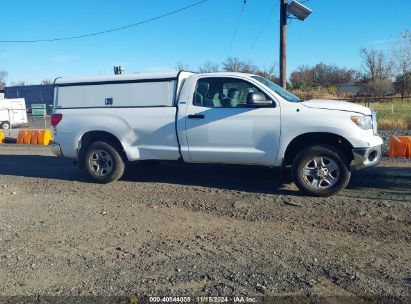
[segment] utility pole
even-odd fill
[[[299,19],[297,20],[304,21],[312,12],[312,10],[295,0],[288,4],[288,0],[281,0],[280,13],[280,56],[279,60],[280,68],[280,84],[285,90],[287,85],[286,66],[286,46],[287,40],[286,33],[287,19],[292,15],[294,19]]]
[[[288,0],[279,0],[281,1],[280,10],[280,56],[279,60],[280,66],[280,84],[285,90],[286,88],[287,81],[286,72],[286,36],[287,14],[287,10]]]

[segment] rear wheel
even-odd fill
[[[343,157],[336,151],[330,147],[320,145],[309,147],[298,154],[292,165],[293,180],[299,189],[304,192],[311,195],[325,197],[333,195],[337,193],[346,187],[350,179],[351,174]]]
[[[92,143],[88,146],[83,154],[82,161],[84,167],[89,176],[95,181],[102,183],[108,183],[117,180],[122,177],[125,167],[124,162],[118,150],[116,149],[114,144],[107,142],[100,141]]]
[[[10,123],[8,121],[4,121],[6,122],[2,122],[0,125],[0,128],[3,129],[10,129]]]

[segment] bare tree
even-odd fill
[[[378,78],[382,78],[382,79],[391,77],[392,71],[392,62],[388,58],[385,53],[381,50],[362,48],[360,51],[361,58],[363,59],[363,65],[362,63],[363,73],[364,77],[371,80]]]
[[[3,90],[5,86],[5,80],[7,77],[8,73],[5,71],[0,70],[0,90]]]
[[[185,65],[182,61],[178,61],[180,62],[177,62],[175,68],[177,71],[186,70],[186,71],[189,70],[189,67],[186,63]]]
[[[303,89],[310,88],[314,86],[313,76],[313,72],[311,67],[304,65],[297,67],[297,69],[291,73],[290,77],[290,81],[294,89],[298,89],[302,88]]]
[[[335,65],[329,65],[321,63],[314,66],[313,71],[313,80],[316,85],[325,87],[329,86],[333,86],[347,83],[353,80],[355,71],[351,69],[340,68]]]
[[[404,96],[411,94],[411,71],[410,71],[406,73],[401,75],[397,75],[394,84],[395,92],[400,94],[403,100]]]
[[[220,67],[218,63],[216,63],[209,61],[207,61],[198,67],[200,68],[198,69],[200,73],[205,73],[218,72],[220,71]]]
[[[360,51],[360,55],[363,61],[362,66],[363,73],[365,78],[370,79],[374,79],[376,76],[376,64],[377,66],[376,60],[377,54],[377,50],[373,49],[368,50],[367,48],[361,48]]]
[[[229,57],[224,61],[222,65],[224,71],[231,72],[253,73],[256,73],[258,70],[257,66],[253,64],[253,63],[249,61],[247,62],[240,59],[236,57]]]
[[[41,85],[48,85],[54,83],[52,81],[48,79],[45,79],[41,81]]]
[[[350,82],[354,80],[356,71],[351,69],[341,68],[335,65],[331,65],[322,63],[320,63],[312,67],[306,66],[301,66],[297,68],[297,70],[292,72],[290,76],[290,80],[294,88],[326,87],[335,86],[341,84],[345,84]]]
[[[274,82],[278,82],[279,78],[279,74],[277,66],[274,62],[273,64],[259,68],[258,69],[255,73],[258,75],[263,77],[269,79]]]
[[[366,94],[367,95],[376,97],[378,100],[388,92],[389,92],[392,87],[392,83],[389,79],[385,78],[376,78],[370,80],[364,84],[363,84],[362,88],[362,92]]]
[[[411,71],[411,34],[409,30],[407,30],[401,33],[401,37],[397,43],[392,50],[392,59],[397,76],[396,87],[400,89],[401,98],[403,99],[405,95],[411,88],[409,88],[410,82],[409,76]]]
[[[383,51],[379,50],[363,48],[360,50],[360,54],[363,60],[363,66],[362,64],[363,72],[363,93],[374,97],[378,100],[390,90],[391,86],[392,63]]]

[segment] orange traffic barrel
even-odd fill
[[[0,131],[0,144],[4,143],[4,139],[5,139],[3,131]]]
[[[27,133],[26,135],[27,131],[23,129],[24,130],[19,130],[19,132],[16,142],[18,144],[22,144],[24,143],[24,139],[27,135]]]
[[[41,132],[41,130],[33,130],[33,131],[31,135],[30,142],[31,145],[37,145],[39,143],[39,139]]]
[[[52,141],[52,136],[51,131],[47,129],[48,130],[39,130],[39,134],[37,140],[37,144],[40,145],[50,145]]]
[[[401,136],[391,135],[390,140],[389,153],[390,158],[397,157],[411,158],[411,136]]]
[[[23,144],[30,144],[31,138],[33,131],[34,130],[26,130],[26,131],[23,138]]]

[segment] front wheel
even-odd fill
[[[94,181],[101,183],[108,183],[117,180],[122,177],[125,167],[124,162],[121,156],[113,144],[101,141],[92,143],[87,147],[85,152],[83,155],[82,163],[88,174]]]
[[[310,195],[325,197],[333,195],[337,193],[346,187],[350,179],[351,174],[342,156],[331,148],[326,146],[319,145],[309,147],[299,153],[293,162],[292,167],[293,180],[300,190]]]

